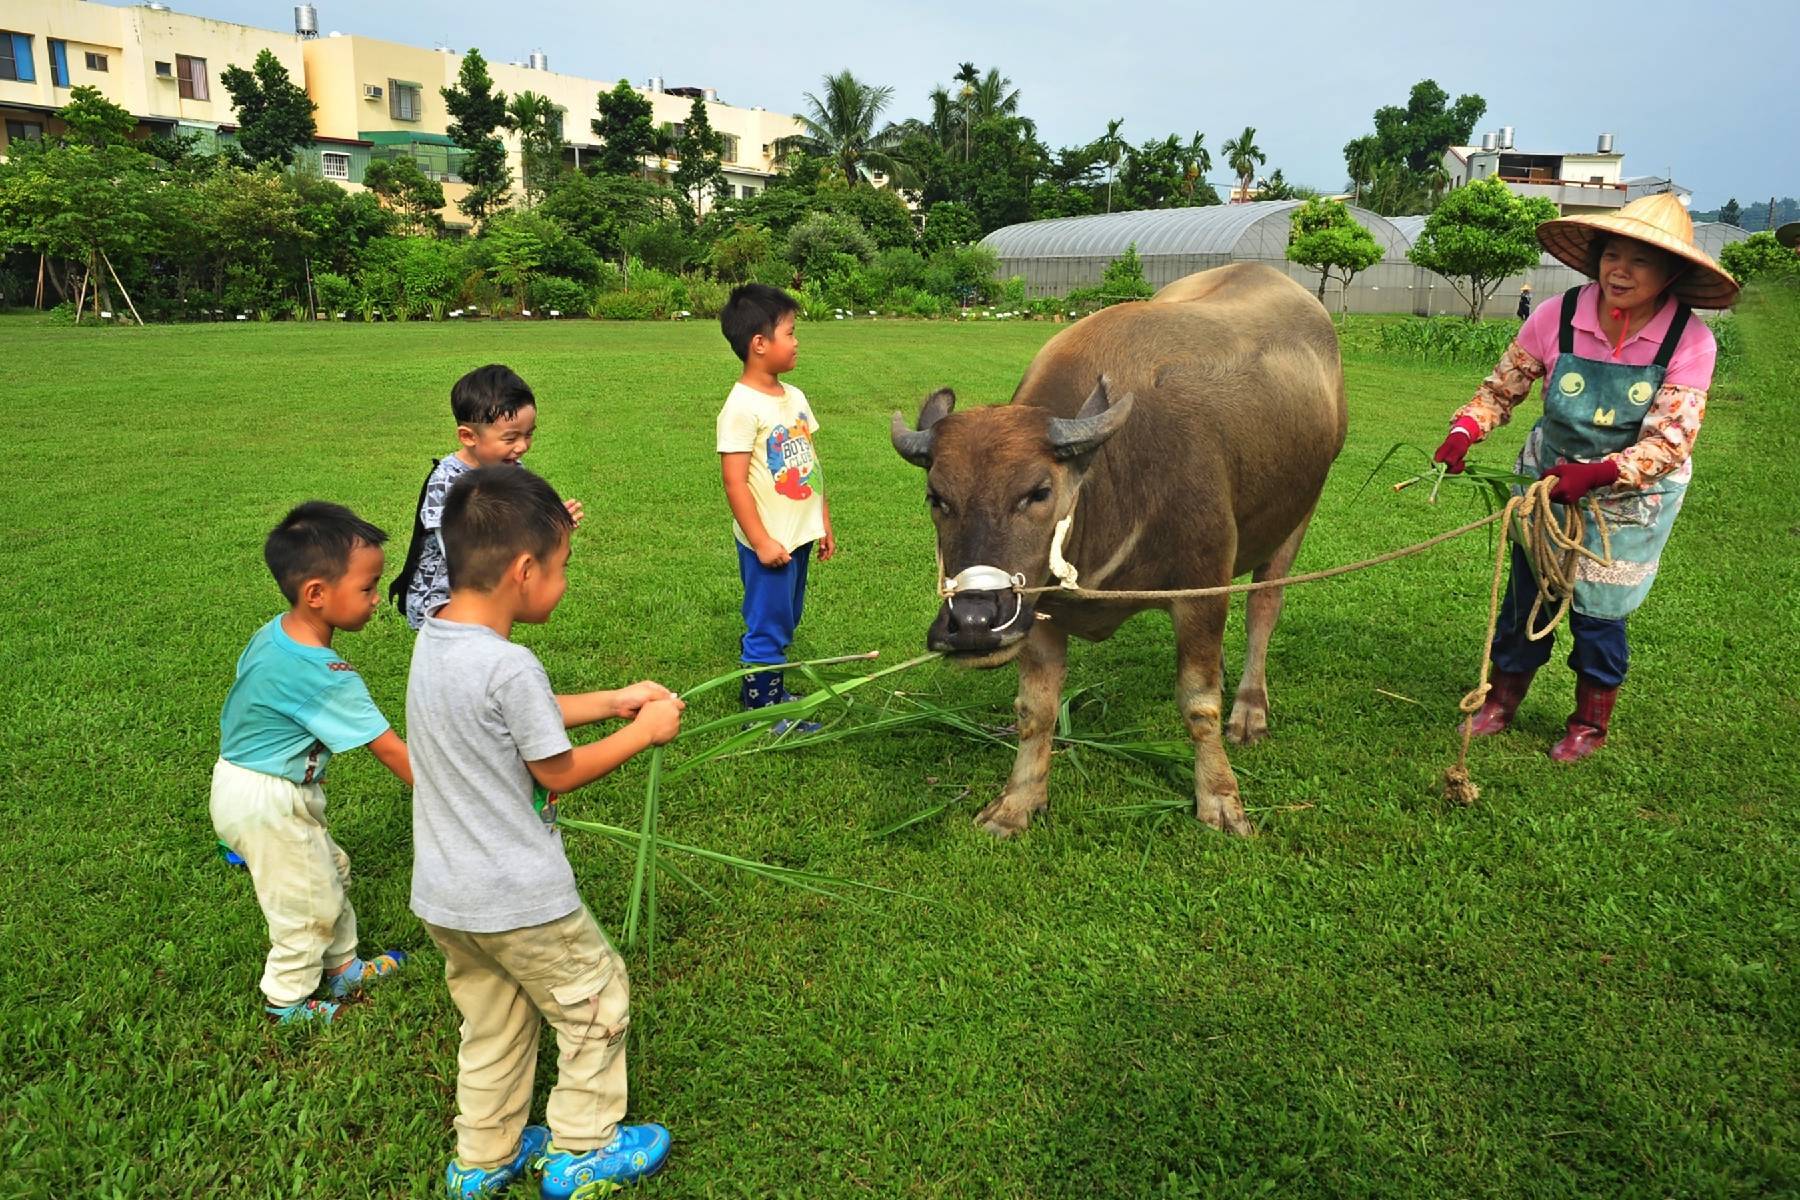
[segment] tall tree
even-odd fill
[[[1211,172],[1213,165],[1212,153],[1205,145],[1205,135],[1197,130],[1182,150],[1183,192],[1191,204],[1218,203],[1217,195],[1205,180],[1206,175]]]
[[[505,93],[495,91],[485,60],[477,49],[471,49],[463,58],[459,72],[459,86],[439,89],[452,120],[447,127],[448,136],[465,154],[458,173],[469,186],[469,192],[458,201],[458,207],[479,228],[491,213],[503,207],[512,182],[504,142],[496,131],[510,126]]]
[[[893,154],[906,134],[904,129],[891,123],[877,131],[877,121],[893,96],[893,88],[862,83],[848,70],[824,78],[823,98],[810,92],[804,95],[807,111],[798,117],[805,133],[782,138],[776,143],[778,154],[785,156],[798,149],[830,159],[851,186],[859,184],[861,167],[898,177],[903,168]]]
[[[1107,166],[1106,212],[1110,213],[1112,209],[1113,184],[1119,162],[1126,148],[1126,144],[1120,133],[1123,123],[1123,118],[1108,120],[1106,131],[1096,143],[1101,159]]]
[[[1221,148],[1228,166],[1239,179],[1239,198],[1248,201],[1251,183],[1258,167],[1266,162],[1266,155],[1255,143],[1255,128],[1247,126],[1237,138],[1228,139]]]
[[[705,206],[709,194],[715,202],[723,199],[726,186],[722,165],[724,138],[711,127],[704,97],[695,96],[675,149],[679,161],[672,180],[675,189],[691,206],[697,216]]]
[[[1558,215],[1556,205],[1544,198],[1515,196],[1498,178],[1488,177],[1451,191],[1427,219],[1408,256],[1413,262],[1447,277],[1468,306],[1470,320],[1478,319],[1486,299],[1506,278],[1529,269],[1539,261],[1540,248],[1535,234],[1537,225]]]
[[[363,185],[377,197],[381,204],[398,215],[406,232],[412,234],[440,231],[443,223],[439,213],[446,203],[441,183],[427,176],[412,158],[372,160],[365,169]]]
[[[652,105],[648,98],[638,92],[623,78],[611,91],[598,93],[595,103],[599,116],[590,122],[592,133],[601,141],[601,148],[596,169],[599,173],[618,176],[641,175],[644,170],[644,156],[650,152],[656,139],[656,127],[652,121]]]
[[[1344,146],[1343,151],[1354,201],[1360,204],[1363,189],[1374,181],[1381,159],[1379,140],[1373,135],[1364,135],[1351,141]]]
[[[1722,223],[1734,226],[1741,226],[1742,218],[1742,211],[1738,201],[1732,196],[1721,209],[1717,219]]]
[[[550,191],[563,169],[562,157],[564,148],[562,125],[564,109],[542,94],[527,90],[514,95],[507,106],[508,122],[519,135],[521,151],[521,181],[527,204],[536,204]]]
[[[1378,161],[1399,159],[1413,172],[1423,172],[1434,163],[1438,163],[1449,146],[1467,143],[1475,124],[1487,111],[1486,101],[1477,94],[1461,95],[1450,105],[1448,94],[1434,80],[1426,79],[1414,84],[1405,107],[1388,105],[1377,109],[1373,117]]]
[[[316,134],[315,105],[303,87],[295,84],[284,65],[267,49],[259,50],[249,71],[237,65],[228,66],[220,77],[233,102],[239,126],[237,141],[242,154],[253,164],[271,163],[284,166],[292,162],[296,149],[309,143]]]

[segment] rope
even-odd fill
[[[1549,496],[1556,481],[1544,478],[1530,485],[1523,495],[1511,497],[1499,517],[1506,522],[1507,536],[1497,540],[1490,594],[1490,609],[1477,686],[1458,702],[1464,716],[1458,762],[1444,773],[1444,798],[1468,806],[1480,796],[1466,766],[1472,735],[1473,715],[1482,707],[1490,690],[1491,648],[1496,629],[1509,541],[1518,541],[1524,549],[1539,584],[1524,628],[1530,641],[1550,637],[1570,610],[1582,557],[1602,566],[1611,566],[1610,529],[1593,495],[1586,497],[1602,545],[1598,555],[1584,545],[1586,523],[1577,504],[1565,505],[1560,528]],[[1536,624],[1547,598],[1556,605],[1554,614],[1541,627]]]

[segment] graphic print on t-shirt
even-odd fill
[[[772,477],[776,493],[794,500],[805,500],[813,494],[810,484],[817,463],[810,437],[808,414],[803,412],[798,415],[794,429],[778,424],[772,430],[766,442],[766,461]]]

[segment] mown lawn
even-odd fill
[[[1231,754],[1262,837],[1231,841],[1187,819],[1107,812],[1163,795],[1093,759],[1058,761],[1052,818],[1015,843],[995,844],[968,820],[1004,779],[1011,753],[931,731],[856,740],[700,773],[665,792],[662,828],[672,838],[893,887],[923,898],[855,907],[728,875],[701,873],[720,903],[665,882],[656,972],[634,954],[633,1111],[674,1130],[676,1156],[645,1194],[673,1196],[1719,1196],[1790,1194],[1800,1187],[1800,960],[1793,643],[1800,585],[1800,304],[1763,300],[1741,314],[1742,359],[1714,393],[1693,489],[1654,596],[1633,621],[1634,665],[1607,750],[1574,770],[1545,759],[1572,697],[1560,656],[1528,699],[1517,731],[1475,748],[1478,807],[1447,809],[1435,781],[1455,753],[1454,706],[1477,670],[1491,558],[1481,535],[1380,570],[1293,592],[1271,652],[1274,738]],[[521,632],[567,691],[654,676],[680,689],[734,665],[738,597],[711,423],[736,367],[714,327],[696,325],[225,326],[94,332],[0,319],[0,383],[15,424],[0,500],[1,688],[0,1196],[432,1196],[449,1150],[457,1023],[432,946],[408,910],[409,798],[366,753],[346,755],[331,772],[332,827],[354,859],[364,946],[411,950],[416,966],[328,1031],[295,1034],[264,1025],[255,990],[265,936],[248,880],[215,858],[206,804],[219,707],[243,642],[281,603],[259,560],[263,532],[301,498],[339,499],[391,530],[396,565],[427,460],[452,448],[447,389],[463,370],[496,359],[520,369],[543,401],[532,466],[587,506],[566,600],[549,625]],[[916,653],[935,605],[921,478],[887,446],[887,414],[951,383],[966,403],[1002,402],[1052,325],[808,324],[795,381],[815,399],[842,560],[817,569],[799,651]],[[1358,559],[1468,519],[1470,500],[1357,488],[1391,443],[1434,441],[1486,368],[1351,358],[1352,428],[1300,568]],[[1071,658],[1078,727],[1179,737],[1167,620],[1153,613]],[[412,637],[396,615],[338,643],[398,722]],[[627,854],[574,831],[566,839],[591,907],[616,930],[631,872]],[[1015,677],[928,666],[901,686],[1005,710]],[[633,824],[644,777],[637,765],[569,800],[570,814]],[[872,831],[968,788],[947,811],[888,838]],[[1504,462],[1524,423],[1478,454]]]

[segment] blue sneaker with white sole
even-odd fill
[[[655,1173],[664,1165],[671,1146],[671,1138],[667,1129],[657,1123],[621,1125],[611,1143],[600,1149],[580,1152],[561,1150],[551,1143],[537,1162],[543,1173],[540,1189],[542,1200],[593,1200]]]
[[[485,1169],[464,1167],[453,1158],[446,1168],[446,1194],[453,1200],[466,1199],[500,1194],[525,1173],[543,1153],[550,1140],[549,1130],[545,1126],[527,1125],[522,1133],[519,1151],[511,1161],[499,1167]]]
[[[369,959],[353,959],[339,974],[326,976],[327,990],[331,999],[340,1000],[363,993],[374,982],[396,972],[407,960],[405,953],[397,950],[391,950]]]

